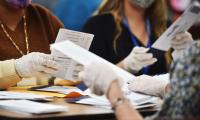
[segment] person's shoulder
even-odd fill
[[[108,31],[106,30],[112,31],[112,29],[115,29],[115,21],[113,15],[110,13],[105,13],[107,14],[102,14],[93,16],[86,22],[83,28],[83,31],[88,32],[89,29],[89,31],[93,30],[91,31],[95,30],[96,32],[96,30],[101,31],[106,31],[104,30]]]
[[[110,13],[106,13],[104,14],[96,15],[90,18],[89,21],[89,22],[100,23],[110,23],[108,22],[113,23],[114,21],[114,16]]]
[[[49,10],[43,6],[41,5],[32,3],[32,5],[31,3],[28,7],[28,10],[34,12],[32,11],[42,14],[51,14]]]
[[[33,17],[38,17],[42,18],[43,21],[49,21],[49,23],[54,24],[58,24],[55,26],[62,27],[64,26],[60,20],[54,15],[53,14],[52,12],[43,6],[42,6],[38,4],[30,4],[27,9],[28,13],[29,14]]]

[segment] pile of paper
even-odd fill
[[[16,112],[20,112],[34,114],[41,114],[52,113],[63,112],[68,111],[68,108],[64,106],[54,105],[44,103],[40,103],[26,100],[3,100],[1,101],[0,102],[0,109],[5,109]]]
[[[69,102],[81,104],[90,105],[94,106],[99,107],[110,109],[111,109],[111,105],[107,98],[104,96],[97,96],[91,93],[91,92],[89,89],[85,91],[86,92],[84,93],[89,95],[85,97],[82,97],[74,99],[68,99],[67,102]],[[140,93],[129,92],[129,93],[125,95],[129,100],[132,105],[137,109],[141,108],[154,107],[157,105],[155,104],[158,99],[159,98],[147,95],[139,94]]]
[[[29,100],[40,100],[38,101],[43,100],[48,100],[46,101],[51,100],[54,98],[52,97],[43,95],[39,95],[31,93],[27,93],[23,92],[22,94],[22,92],[18,92],[4,91],[0,91],[0,100],[14,100],[12,99],[17,100],[26,100],[24,99]]]
[[[83,91],[76,87],[59,86],[43,86],[45,87],[41,86],[43,87],[34,87],[30,89],[32,90],[41,91],[48,92],[52,92],[64,94],[67,95],[64,97],[79,97],[85,95],[86,95]]]

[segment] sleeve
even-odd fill
[[[50,22],[52,25],[52,30],[54,35],[52,36],[55,36],[55,39],[58,33],[60,28],[64,28],[64,26],[62,22],[54,15],[49,11],[48,10],[48,14]],[[48,42],[53,43],[54,43],[55,40],[51,41]]]
[[[5,89],[12,86],[16,85],[21,79],[18,75],[15,69],[15,67],[14,60],[7,60],[5,61],[1,61],[0,64],[0,82],[1,80],[0,85],[0,89]]]
[[[42,18],[42,19],[44,23],[43,23],[45,27],[47,34],[48,32],[48,37],[47,35],[50,44],[55,42],[56,37],[58,32],[60,28],[64,28],[64,26],[62,22],[54,15],[49,10],[42,6],[35,4],[31,5],[36,8]]]
[[[170,120],[177,119],[191,119],[198,118],[200,113],[200,103],[199,105],[200,97],[200,73],[200,56],[199,58],[200,52],[200,42],[197,42],[194,44],[184,52],[182,56],[174,62],[171,68],[170,75],[171,82],[170,85],[171,91],[165,96],[164,103],[161,110],[155,118],[158,119],[172,119]]]
[[[109,60],[109,56],[108,54],[111,48],[112,44],[112,31],[110,25],[105,22],[106,20],[101,16],[97,16],[92,18],[91,18],[87,21],[82,30],[82,31],[87,33],[94,34],[94,37],[91,45],[89,51],[90,51],[103,58],[107,60]]]

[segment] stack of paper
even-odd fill
[[[30,93],[15,92],[7,91],[0,91],[0,100],[10,100],[8,99],[14,100],[12,99],[19,100],[19,99],[22,100],[22,99],[25,100],[23,99],[32,100],[52,100],[53,98],[53,97],[42,95],[38,95]]]
[[[32,90],[41,91],[50,92],[54,92],[63,94],[68,95],[64,97],[71,97],[69,96],[74,97],[79,97],[85,95],[85,93],[78,88],[77,87],[73,87],[61,86],[46,86],[42,87],[34,87],[30,89]]]
[[[63,106],[53,105],[42,103],[35,102],[26,100],[2,100],[4,101],[0,101],[0,107],[1,109],[5,109],[16,112],[20,112],[34,114],[39,114],[52,113],[63,112],[68,111],[68,108]]]
[[[105,96],[99,96],[92,94],[90,90],[89,89],[85,91],[85,94],[88,94],[89,96],[77,98],[78,99],[70,99],[66,101],[80,104],[90,105],[94,106],[99,107],[110,109],[111,109],[111,105],[108,100]],[[132,105],[137,109],[141,108],[154,107],[156,106],[155,102],[159,98],[147,95],[139,94],[140,93],[128,92],[130,93],[125,95],[129,100]]]

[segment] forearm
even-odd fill
[[[116,65],[121,68],[124,69],[123,61],[120,62],[116,64]]]
[[[125,97],[125,100],[115,108],[115,114],[118,120],[143,120],[142,116],[131,106],[131,103],[130,105],[128,101]],[[108,98],[112,106],[115,106],[116,102],[117,99],[120,98],[124,98],[124,97],[119,84],[117,81],[115,81],[111,83],[111,86],[107,95]]]
[[[0,89],[5,89],[9,87],[17,84],[17,81],[18,83],[21,79],[18,75],[15,69],[14,60],[7,60],[5,61],[1,61],[0,64],[0,68],[1,66],[0,71],[0,78],[1,82],[0,85]]]

